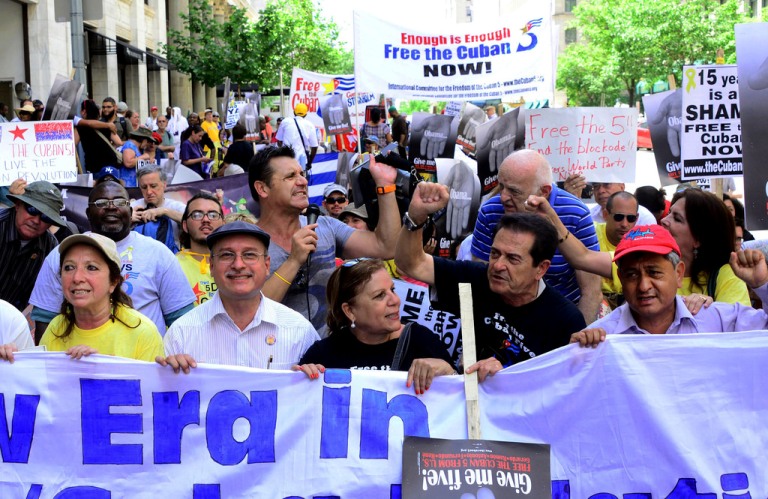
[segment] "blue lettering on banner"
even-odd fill
[[[193,499],[221,499],[221,488],[220,484],[193,484]]]
[[[6,418],[5,395],[0,392],[0,458],[7,463],[28,463],[34,432],[37,409],[40,401],[40,395],[16,395],[14,399],[14,407],[9,432],[9,426]]]
[[[53,499],[111,499],[112,496],[110,491],[101,488],[90,486],[78,486],[74,487],[70,487],[59,492]]]
[[[181,463],[181,442],[184,429],[191,424],[200,425],[200,391],[190,391],[185,394],[179,402],[179,392],[157,392],[152,394],[153,404],[154,463],[161,464]]]
[[[349,410],[351,395],[351,387],[337,388],[332,388],[324,386],[323,391],[320,459],[346,458],[348,451],[349,417]],[[327,369],[324,374],[324,383],[329,384],[351,384],[351,371],[347,370]]]
[[[698,492],[696,478],[680,478],[673,489],[664,499],[717,499],[717,494]],[[720,483],[724,492],[742,491],[750,486],[747,473],[739,472],[720,475]],[[552,499],[571,499],[571,489],[569,480],[555,480],[551,482]],[[637,492],[622,494],[621,499],[653,499],[652,493]],[[730,494],[726,493],[722,494],[722,499],[752,499],[751,494],[747,491],[739,494]],[[589,499],[620,499],[617,495],[605,492],[601,492],[589,496]]]
[[[403,424],[404,436],[414,436],[429,437],[428,412],[424,403],[415,396],[407,395],[397,395],[391,401],[387,403],[387,393],[369,389],[363,389],[360,453],[362,459],[388,459],[389,425],[390,419],[396,416],[400,418]]]
[[[239,391],[227,390],[218,393],[210,400],[206,417],[206,435],[209,452],[213,460],[223,465],[237,465],[248,455],[248,464],[275,462],[275,453],[274,438],[277,421],[277,391],[250,391],[251,401]],[[250,426],[250,435],[241,443],[233,435],[233,424],[240,418],[246,419]]]
[[[143,433],[142,414],[112,414],[109,409],[114,406],[141,406],[140,380],[109,380],[81,379],[81,423],[83,464],[143,464],[142,444],[111,444],[111,433]]]

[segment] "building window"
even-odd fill
[[[565,12],[572,12],[577,3],[577,0],[565,0],[565,9],[564,7]]]
[[[565,41],[566,45],[574,43],[577,41],[577,29],[575,28],[569,28],[565,30]]]

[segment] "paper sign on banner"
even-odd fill
[[[552,499],[550,472],[550,450],[548,445],[484,440],[451,440],[416,437],[406,437],[403,447],[403,499],[441,499],[452,497],[486,499],[500,499],[519,495],[532,499]]]
[[[525,113],[525,125],[526,147],[538,151],[546,157],[552,168],[554,181],[563,181],[571,174],[584,174],[588,181],[605,182],[634,182],[635,178],[637,126],[637,110],[624,108],[566,108],[564,109],[551,109],[531,110]]]
[[[725,177],[743,175],[742,156],[741,129],[737,70],[735,65],[713,65],[711,66],[685,66],[683,72],[684,80],[681,148],[682,168],[682,180],[689,180],[706,177]]]
[[[3,166],[0,172],[0,185],[9,185],[18,178],[23,178],[30,182],[44,180],[53,183],[75,182],[77,178],[76,150],[74,140],[73,121],[46,121],[44,122],[19,122],[3,123],[0,132],[0,156]]]
[[[499,98],[511,101],[545,99],[552,99],[554,83],[553,72],[554,65],[551,6],[548,2],[541,3],[528,0],[506,20],[493,22],[452,24],[437,20],[431,25],[425,22],[408,27],[392,23],[387,19],[356,11],[354,15],[355,50],[355,73],[359,87],[376,92],[410,99],[453,100],[472,101]]]

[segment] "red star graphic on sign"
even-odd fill
[[[28,130],[26,129],[22,129],[17,125],[15,130],[9,130],[10,132],[14,137],[14,142],[18,137],[18,139],[24,139],[24,133]]]

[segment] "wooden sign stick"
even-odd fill
[[[473,314],[473,305],[471,283],[459,283],[459,291],[460,305],[463,364],[465,368],[474,364],[477,360]],[[479,397],[477,372],[464,376],[465,392],[467,411],[468,439],[482,439],[480,420]]]

